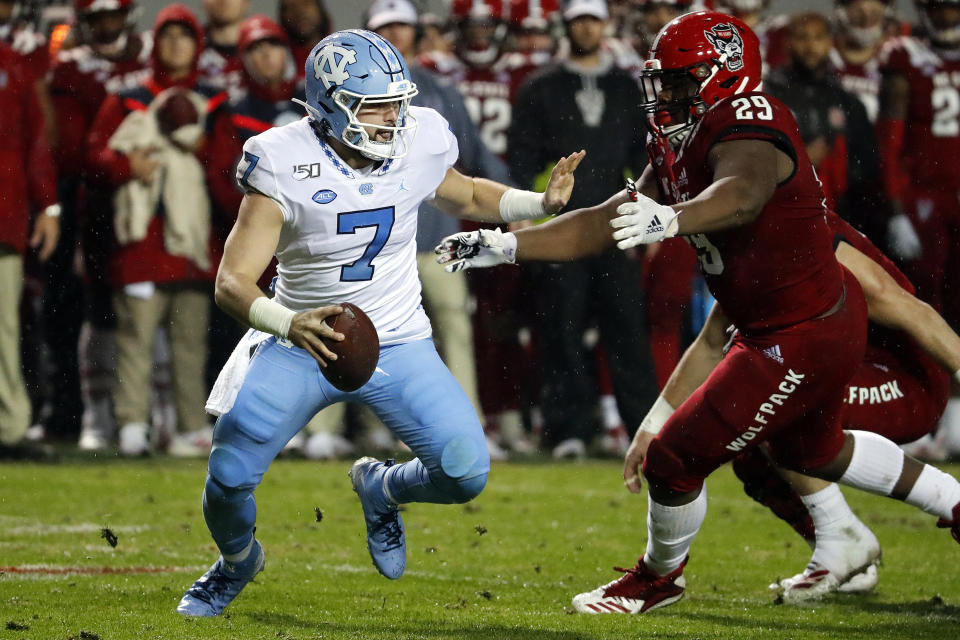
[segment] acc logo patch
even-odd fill
[[[710,31],[704,31],[704,35],[720,56],[726,55],[726,66],[729,71],[738,71],[744,67],[743,57],[744,47],[742,38],[735,26],[728,23],[715,24]]]
[[[312,197],[312,200],[318,204],[327,204],[331,202],[336,199],[337,193],[333,191],[328,189],[324,189],[316,192]]]
[[[333,44],[328,44],[315,55],[313,66],[315,78],[322,81],[326,89],[344,84],[351,76],[345,67],[356,62],[356,51]]]

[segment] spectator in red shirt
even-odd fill
[[[0,137],[0,234],[0,457],[18,456],[27,451],[22,442],[30,422],[31,407],[24,384],[20,359],[19,301],[23,283],[23,254],[28,246],[39,249],[39,258],[46,261],[57,244],[59,228],[55,173],[41,113],[30,73],[23,57],[0,41],[0,129],[6,133]],[[31,209],[43,211],[35,221],[32,235],[28,235]]]

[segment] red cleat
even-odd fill
[[[685,588],[685,580],[682,573],[689,557],[685,558],[681,566],[666,576],[660,576],[649,570],[641,557],[635,567],[630,569],[614,568],[626,574],[620,578],[589,592],[582,593],[574,597],[572,604],[577,611],[589,614],[618,613],[637,614],[675,603],[683,597]]]

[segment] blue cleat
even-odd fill
[[[384,471],[392,462],[385,464],[369,457],[363,457],[356,461],[349,472],[353,487],[360,499],[366,524],[368,548],[374,564],[381,574],[390,579],[399,579],[405,571],[406,553],[404,528],[402,520],[396,505],[389,502],[381,488],[384,476]]]
[[[177,612],[185,616],[208,617],[219,616],[248,583],[264,568],[265,556],[262,547],[258,541],[254,540],[253,547],[248,557],[240,563],[235,564],[227,562],[221,556],[214,565],[187,590],[178,605]]]

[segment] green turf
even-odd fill
[[[614,578],[613,564],[632,566],[645,543],[645,500],[624,491],[617,462],[495,465],[484,495],[467,506],[410,505],[404,515],[408,533],[408,573],[393,583],[377,575],[366,553],[360,507],[348,484],[348,463],[277,462],[258,491],[259,536],[267,553],[267,569],[218,620],[186,620],[173,612],[180,595],[217,556],[199,512],[204,463],[160,460],[95,464],[81,461],[57,466],[0,465],[0,566],[101,567],[174,567],[173,573],[118,575],[0,575],[0,639],[297,638],[430,638],[566,640],[577,638],[800,638],[955,638],[960,636],[960,582],[955,573],[960,550],[946,531],[933,528],[933,519],[898,503],[847,491],[851,504],[882,541],[885,562],[876,594],[864,597],[838,596],[809,609],[777,605],[766,584],[801,569],[809,555],[805,544],[783,525],[743,496],[729,469],[722,469],[709,481],[709,513],[687,569],[687,599],[643,617],[573,615],[570,597]],[[99,536],[101,527],[109,527],[119,538],[115,549]]]

